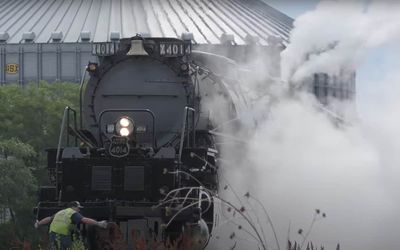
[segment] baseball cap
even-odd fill
[[[69,207],[73,207],[84,208],[80,203],[79,201],[73,201],[69,203]]]

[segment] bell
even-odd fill
[[[148,54],[145,50],[143,44],[143,40],[131,40],[131,45],[130,49],[127,54],[129,56],[148,56]]]

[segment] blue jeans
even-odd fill
[[[50,250],[67,250],[71,247],[72,241],[70,236],[63,235],[52,232],[49,233],[50,246]]]

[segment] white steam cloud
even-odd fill
[[[271,92],[266,101],[261,99],[255,107],[247,112],[257,118],[257,128],[252,135],[246,137],[248,147],[238,147],[240,152],[232,151],[232,147],[225,148],[224,178],[220,180],[223,186],[227,179],[241,197],[246,191],[261,199],[274,221],[281,248],[285,249],[289,223],[291,229],[290,238],[301,242],[302,238],[296,233],[299,228],[306,230],[311,222],[314,211],[317,207],[327,213],[327,218],[316,223],[308,240],[324,245],[329,249],[335,249],[337,243],[341,243],[341,249],[369,250],[386,249],[395,250],[400,248],[398,233],[400,202],[398,194],[400,174],[400,74],[395,71],[390,71],[380,78],[380,82],[357,82],[358,86],[366,84],[378,90],[371,97],[370,107],[371,113],[344,126],[335,126],[328,115],[315,108],[319,103],[307,93],[298,93],[291,97],[279,91],[271,91],[271,84],[264,89]],[[323,72],[333,75],[340,75],[345,71],[356,71],[364,60],[368,59],[370,51],[391,42],[400,40],[400,3],[393,1],[323,1],[315,9],[298,18],[291,36],[291,43],[282,54],[282,78],[285,82],[300,83],[312,74]],[[236,219],[234,224],[225,224],[216,232],[210,249],[258,249],[252,238],[237,226],[246,224],[242,219]],[[249,214],[256,211],[265,226],[266,219],[256,205],[243,198],[243,202]],[[269,225],[264,227],[270,249],[277,249]],[[222,190],[221,194],[229,196],[229,190]],[[258,83],[255,93],[262,92]],[[235,200],[235,196],[231,194],[230,199]],[[223,237],[222,244],[217,243]]]
[[[308,12],[297,19],[294,24],[295,27],[291,35],[291,41],[289,45],[282,55],[282,76],[284,80],[289,81],[298,82],[314,73],[324,72],[333,75],[338,75],[342,69],[355,70],[367,53],[369,49],[380,46],[392,40],[400,38],[400,20],[398,16],[400,12],[400,4],[396,1],[373,1],[368,4],[363,1],[323,1],[317,6],[316,10]]]

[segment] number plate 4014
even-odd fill
[[[124,157],[128,155],[130,150],[128,139],[129,138],[117,136],[113,136],[111,139],[111,141],[109,149],[109,154],[114,157],[118,157],[119,158]]]
[[[191,44],[179,43],[161,43],[160,42],[159,47],[160,56],[169,57],[177,57],[186,55],[191,53]]]

